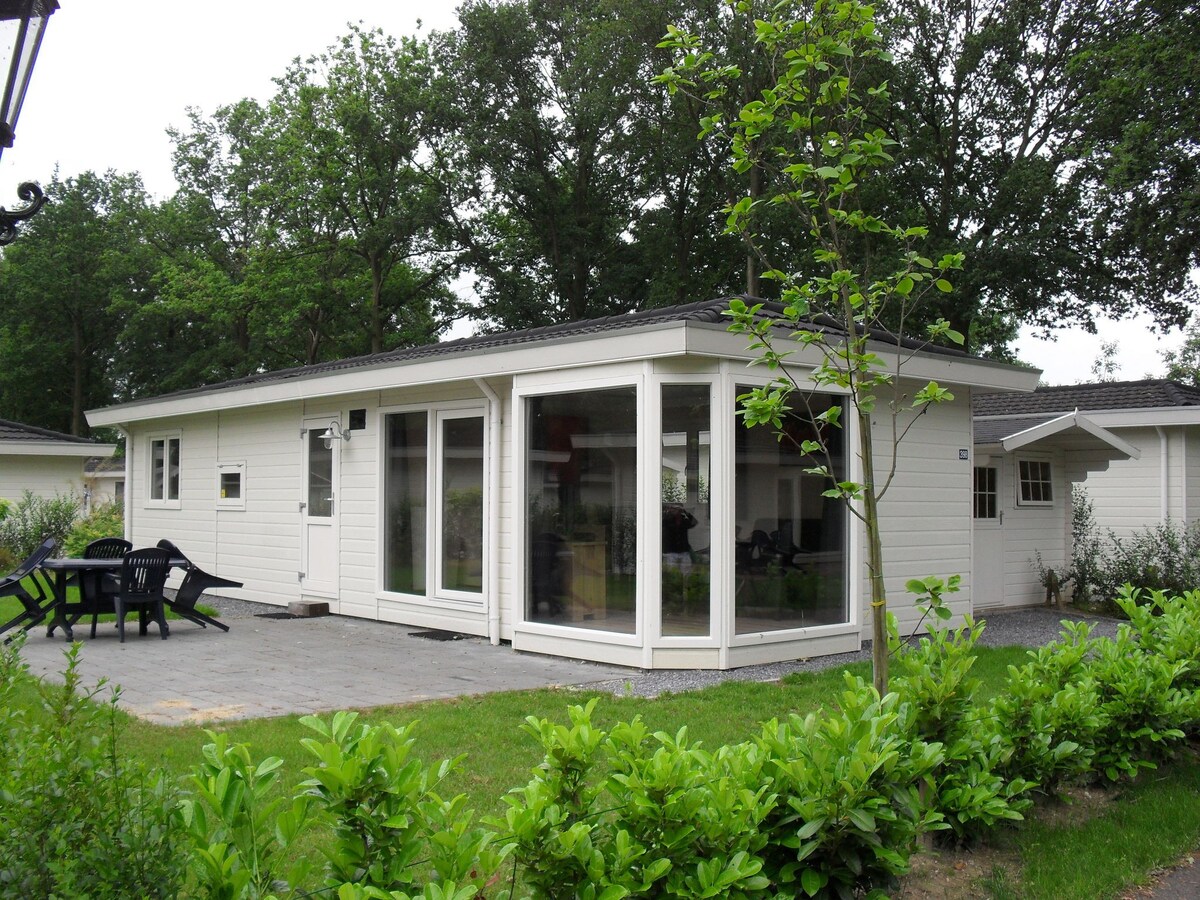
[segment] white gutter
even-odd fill
[[[1168,438],[1162,426],[1157,425],[1153,426],[1159,437],[1160,445],[1160,515],[1162,520],[1165,524],[1169,518],[1169,507]]]
[[[1187,491],[1188,476],[1187,459],[1187,433],[1186,426],[1180,426],[1181,440],[1180,467],[1181,493],[1181,519],[1184,526],[1188,524],[1188,514]]]
[[[132,543],[132,517],[131,490],[134,456],[133,442],[131,434],[127,428],[118,426],[117,431],[125,437],[125,476],[122,492],[122,503],[124,527],[124,538]]]
[[[499,573],[499,511],[500,507],[498,495],[500,483],[500,435],[502,424],[501,401],[497,393],[482,379],[476,378],[474,383],[488,399],[489,409],[486,509],[486,519],[488,523],[487,558],[487,569],[488,573],[486,598],[489,643],[497,646],[500,642]]]

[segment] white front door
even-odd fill
[[[335,439],[328,448],[321,436],[329,426],[329,419],[304,421],[304,457],[301,507],[302,571],[300,580],[302,593],[336,599],[338,595],[338,467],[341,439]]]
[[[973,526],[972,606],[975,610],[1004,605],[1005,594],[1003,512],[1000,502],[1000,468],[992,466],[974,468]]]

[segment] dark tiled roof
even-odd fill
[[[725,297],[712,300],[508,332],[482,335],[311,365],[260,373],[211,385],[178,391],[161,396],[172,399],[239,387],[276,383],[356,369],[390,365],[419,360],[485,352],[514,346],[611,333],[634,328],[685,322],[724,326],[730,321],[723,313],[728,307],[730,298]],[[902,346],[923,349],[927,352],[964,357],[969,355],[956,349],[903,341]],[[837,323],[830,319],[815,319],[813,326],[825,331],[838,331]],[[780,303],[766,302],[762,313],[780,319],[782,308]],[[875,340],[895,343],[895,338],[883,332],[873,332]],[[748,304],[763,302],[755,298],[742,297]]]
[[[123,474],[125,470],[125,458],[121,457],[91,457],[86,459],[84,463],[84,471],[85,475]]]
[[[0,419],[0,441],[7,442],[43,442],[52,441],[65,443],[84,444],[96,443],[96,441],[23,424],[7,420]]]
[[[1141,381],[1115,382],[1046,387],[1039,387],[1032,393],[1004,393],[976,395],[973,399],[973,412],[975,416],[1003,416],[1060,413],[1067,413],[1075,410],[1086,411],[1184,407],[1200,406],[1200,389],[1164,379],[1150,379]]]
[[[999,419],[977,418],[973,420],[973,443],[978,444],[996,444],[1008,437],[1057,418],[1058,414],[1050,415],[1011,417],[1007,417]]]

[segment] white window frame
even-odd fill
[[[181,430],[151,434],[147,436],[146,453],[147,465],[146,500],[145,507],[159,508],[179,509],[181,505],[183,471],[182,436]],[[163,458],[164,462],[162,488],[162,496],[155,497],[154,447],[158,443],[163,443]],[[178,474],[177,495],[169,496],[170,483],[169,470],[169,448],[172,441],[177,445]]]
[[[1054,477],[1053,464],[1051,459],[1026,456],[1020,456],[1015,459],[1016,476],[1015,480],[1016,502],[1019,507],[1049,508],[1054,506]],[[1049,492],[1049,499],[1023,499],[1023,486],[1027,483],[1044,484]],[[1046,479],[1025,479],[1022,467],[1026,464],[1034,464],[1046,467]]]
[[[378,485],[386,485],[387,416],[408,413],[425,413],[427,462],[425,527],[430,539],[425,544],[425,590],[420,595],[386,589],[388,560],[383,552],[378,555],[377,594],[381,599],[415,601],[429,606],[456,609],[484,607],[487,593],[490,555],[490,523],[486,514],[488,498],[492,489],[487,455],[489,451],[489,420],[486,403],[476,400],[437,403],[409,404],[379,408],[377,415],[379,470]],[[484,494],[483,561],[484,583],[479,593],[442,589],[442,570],[441,525],[443,517],[441,488],[443,447],[441,436],[443,422],[449,419],[479,417],[483,424],[483,490]],[[386,499],[381,493],[377,526],[377,546],[386,546]]]
[[[723,625],[730,650],[822,636],[834,636],[859,632],[863,624],[862,600],[864,587],[860,572],[865,568],[865,530],[849,508],[846,517],[845,555],[846,563],[847,622],[766,631],[738,633],[736,629],[736,600],[725,604]],[[745,427],[741,418],[736,415],[736,398],[741,395],[740,386],[765,387],[772,383],[770,379],[750,374],[728,363],[723,370],[725,395],[722,402],[727,413],[716,422],[724,432],[724,469],[727,473],[727,532],[724,538],[729,549],[734,546],[733,524],[736,518],[736,473],[735,430]],[[861,460],[857,451],[860,422],[858,416],[845,414],[853,410],[849,393],[832,386],[815,384],[811,377],[811,370],[799,367],[790,369],[797,391],[822,393],[839,398],[843,409],[842,426],[847,479],[862,482]],[[729,558],[723,576],[724,592],[731,598],[736,597],[736,577],[734,561]]]
[[[514,490],[518,509],[525,510],[526,474],[529,450],[525,437],[527,399],[531,397],[605,390],[613,388],[634,387],[637,393],[638,492],[645,490],[644,473],[648,464],[646,448],[647,406],[647,380],[644,366],[639,364],[600,367],[588,377],[572,380],[564,378],[561,372],[534,373],[518,378],[513,390]],[[567,637],[593,644],[638,648],[638,659],[642,657],[641,648],[646,647],[646,537],[643,517],[639,516],[638,525],[635,584],[636,625],[633,634],[575,627],[569,624],[535,622],[527,618],[525,564],[519,561],[514,568],[514,631],[537,638]],[[527,518],[523,512],[514,517],[515,546],[524,554],[529,539]],[[645,506],[640,495],[639,506]],[[660,522],[660,517],[656,515],[653,521]]]
[[[247,486],[246,460],[227,460],[216,463],[216,482],[215,486],[216,498],[216,508],[228,510],[245,510]],[[234,499],[222,496],[222,486],[223,476],[230,473],[235,473],[239,476],[240,495]]]

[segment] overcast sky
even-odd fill
[[[455,2],[399,0],[359,0],[346,4],[321,0],[160,0],[61,0],[61,9],[51,18],[17,129],[15,143],[0,156],[0,206],[18,205],[16,187],[22,180],[48,181],[57,164],[63,178],[88,170],[138,171],[150,195],[161,200],[174,191],[167,126],[186,127],[186,107],[195,106],[206,112],[248,96],[264,101],[273,91],[272,79],[282,74],[293,58],[318,53],[344,34],[350,19],[395,35],[416,33],[418,18],[426,31],[453,27]],[[1178,333],[1163,342],[1143,322],[1103,323],[1098,336],[1064,331],[1055,343],[1025,338],[1017,344],[1020,357],[1045,371],[1044,379],[1053,384],[1085,381],[1103,340],[1118,341],[1122,378],[1162,375],[1161,349],[1179,345]]]

